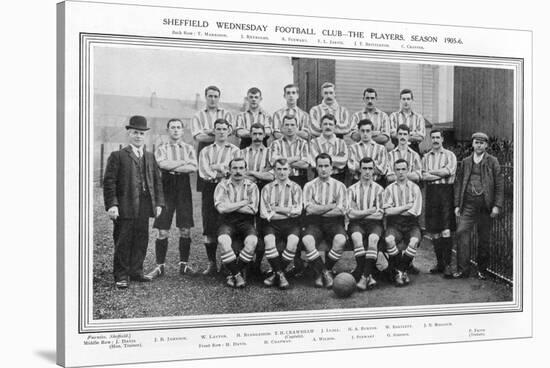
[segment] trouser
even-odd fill
[[[134,276],[139,276],[143,274],[143,264],[148,246],[149,236],[149,218],[152,211],[152,203],[149,195],[141,195],[139,203],[139,212],[137,218],[119,218],[114,221],[114,227],[113,234],[115,246],[113,270],[115,281],[119,281]]]
[[[475,224],[477,224],[478,239],[477,258],[478,269],[484,271],[488,266],[490,238],[490,231],[491,223],[490,212],[486,207],[483,195],[477,196],[473,196],[466,194],[465,196],[456,234],[457,242],[457,261],[458,271],[468,274],[470,270],[470,248],[471,232]]]

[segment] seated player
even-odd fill
[[[346,234],[344,226],[346,207],[346,188],[343,183],[331,177],[332,169],[332,157],[326,153],[320,153],[315,160],[318,177],[307,183],[304,188],[304,206],[306,214],[304,221],[306,226],[302,240],[304,246],[306,250],[306,257],[313,267],[317,274],[315,282],[315,287],[322,287],[331,288],[333,284],[332,268],[342,255],[346,241]],[[324,240],[329,244],[331,248],[324,264],[316,247]]]
[[[390,271],[395,271],[395,282],[396,286],[404,286],[409,284],[410,280],[407,272],[416,254],[417,247],[421,238],[421,232],[418,219],[421,213],[422,205],[422,199],[421,192],[418,186],[407,178],[407,174],[409,170],[407,161],[403,159],[398,159],[394,165],[394,170],[396,174],[397,180],[386,188],[383,194],[383,207],[387,220],[387,225],[385,236],[389,258],[389,267]],[[403,253],[397,248],[402,240],[408,241],[407,246]]]
[[[275,171],[276,179],[264,187],[261,193],[261,199],[260,214],[263,222],[262,226],[265,246],[265,255],[274,272],[263,281],[266,286],[272,286],[278,281],[280,289],[287,289],[289,285],[284,273],[285,268],[294,260],[299,240],[301,224],[299,218],[302,212],[302,191],[299,185],[289,179],[290,167],[286,159],[280,158],[275,161]],[[280,256],[276,246],[277,241],[286,241],[286,247]]]
[[[256,229],[254,225],[255,215],[258,210],[259,195],[257,185],[245,178],[246,162],[243,158],[237,157],[229,162],[230,177],[220,182],[216,187],[214,194],[215,206],[220,215],[220,226],[218,230],[218,243],[220,247],[222,262],[231,273],[227,278],[227,284],[232,287],[243,288],[247,284],[241,272],[252,259],[258,241]],[[244,244],[243,248],[239,253],[238,259],[232,247],[234,239],[242,239]]]
[[[365,157],[359,162],[361,175],[360,181],[354,184],[347,189],[348,201],[348,216],[350,220],[348,227],[348,233],[353,242],[356,265],[353,275],[357,281],[357,288],[360,290],[365,290],[373,288],[376,284],[373,274],[375,270],[378,253],[378,243],[383,231],[383,225],[382,220],[383,216],[382,203],[382,194],[384,190],[381,186],[373,181],[375,169],[375,164],[372,158]]]

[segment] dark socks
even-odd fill
[[[270,265],[274,272],[282,271],[281,270],[282,268],[281,261],[278,256],[275,258],[268,258],[268,261]],[[286,268],[286,265],[285,266]]]
[[[189,258],[191,239],[189,238],[180,237],[179,239],[179,243],[180,261],[184,262],[188,262]]]
[[[207,256],[210,262],[216,262],[216,257],[217,243],[206,243],[205,245]]]
[[[157,239],[155,242],[155,248],[156,262],[157,264],[161,264],[165,263],[166,253],[167,255],[168,242],[168,238],[163,238],[165,239]]]

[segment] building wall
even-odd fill
[[[456,138],[460,140],[468,140],[475,131],[483,131],[492,136],[513,140],[513,70],[486,68],[454,67],[454,125]]]

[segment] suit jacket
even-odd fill
[[[128,146],[118,151],[112,152],[108,159],[105,171],[103,186],[104,201],[106,210],[114,206],[118,206],[120,218],[137,218],[139,211],[139,201],[141,190],[139,183],[139,160],[133,152],[131,147]],[[152,203],[152,212],[158,206],[164,207],[164,201],[161,176],[160,171],[153,154],[144,150],[145,170],[145,178]],[[148,216],[155,217],[154,212]]]
[[[481,162],[481,180],[483,188],[483,195],[486,206],[489,210],[496,206],[502,209],[504,197],[504,181],[499,163],[497,158],[487,153],[485,153]],[[454,186],[454,201],[455,207],[462,209],[468,182],[469,181],[473,165],[473,154],[462,160],[461,164],[458,169]]]

